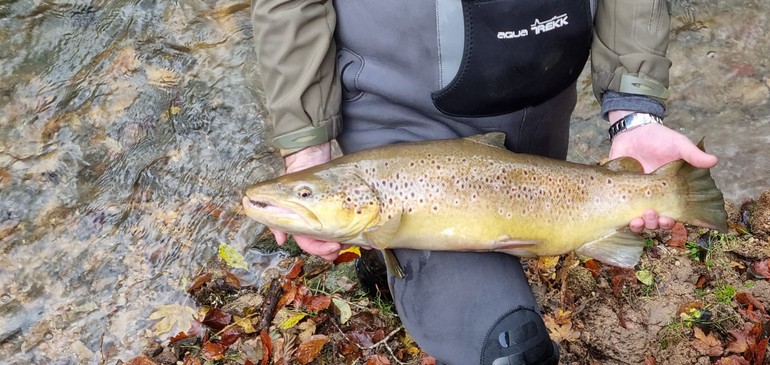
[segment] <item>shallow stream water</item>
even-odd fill
[[[191,304],[183,289],[222,241],[242,250],[254,241],[261,228],[243,217],[238,198],[244,186],[281,173],[280,159],[268,145],[249,22],[248,1],[29,1],[0,1],[0,360],[14,364],[112,363],[139,353],[148,339],[154,338],[149,314],[163,304]],[[770,15],[770,0],[748,1],[672,2],[675,29],[670,55],[674,62],[667,123],[696,140],[705,136],[708,149],[722,159],[713,174],[729,200],[742,200],[770,187],[770,159],[766,158],[770,136],[770,74],[766,57],[770,52],[770,36],[764,31]],[[570,159],[591,164],[606,156],[609,145],[586,77],[580,83],[581,100],[575,114]],[[258,273],[274,259],[249,251],[250,272]]]

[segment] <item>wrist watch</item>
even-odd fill
[[[663,120],[656,116],[645,113],[632,113],[625,116],[610,126],[609,130],[608,130],[610,141],[619,133],[641,126],[649,124],[663,124]]]

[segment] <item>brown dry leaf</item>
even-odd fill
[[[736,301],[742,305],[748,307],[750,306],[759,311],[760,313],[765,314],[767,313],[763,304],[756,299],[751,293],[747,292],[740,292],[735,295]]]
[[[390,361],[386,356],[382,355],[374,355],[367,360],[366,365],[390,365]]]
[[[232,319],[232,315],[217,308],[213,308],[208,311],[205,315],[204,319],[201,323],[208,327],[213,329],[216,331],[220,331],[231,323]]]
[[[671,237],[666,244],[668,247],[672,247],[683,248],[685,245],[687,238],[687,231],[685,227],[681,222],[677,222],[671,230]]]
[[[742,357],[734,355],[732,355],[729,357],[722,358],[713,363],[715,364],[713,365],[751,365],[749,361],[746,360]]]
[[[318,355],[325,344],[329,342],[329,338],[324,335],[313,335],[305,342],[301,343],[297,351],[296,357],[298,362],[303,365],[307,364],[313,361]]]
[[[762,275],[765,279],[770,279],[770,259],[767,259],[756,262],[752,262],[751,266],[755,273]]]
[[[699,327],[694,327],[694,331],[695,339],[691,343],[694,348],[703,354],[710,356],[720,356],[724,351],[721,342],[713,336],[713,333],[709,333],[707,336]]]
[[[656,360],[654,356],[646,356],[645,359],[644,365],[656,365]]]
[[[256,331],[251,320],[252,319],[248,317],[244,317],[234,316],[233,322],[238,326],[247,334],[255,333]]]
[[[158,364],[145,355],[140,355],[125,362],[124,365],[156,365]]]
[[[300,259],[299,259],[287,273],[285,276],[286,279],[291,280],[298,278],[302,271],[304,263],[304,260]]]
[[[312,319],[308,319],[296,326],[302,332],[298,336],[301,343],[307,342],[315,333],[316,329],[316,323]]]
[[[222,360],[220,359],[224,358],[225,347],[218,343],[206,342],[201,349],[201,354],[206,360],[211,361]]]
[[[436,365],[436,359],[430,356],[427,356],[422,359],[421,365]]]
[[[553,341],[561,342],[565,340],[570,342],[574,342],[580,338],[580,332],[573,330],[571,321],[567,321],[567,322],[563,324],[559,324],[549,315],[544,316],[544,321]]]
[[[317,312],[325,309],[329,307],[332,301],[331,296],[325,295],[317,295],[319,296],[314,296],[306,303],[306,307],[308,311],[313,312]]]
[[[752,338],[754,336],[748,336],[754,326],[750,323],[744,323],[744,327],[743,330],[733,330],[727,331],[736,339],[728,343],[726,350],[733,353],[743,353],[748,350],[750,344],[755,344],[756,339]]]

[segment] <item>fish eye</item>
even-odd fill
[[[306,186],[300,186],[295,189],[296,193],[297,196],[301,198],[307,198],[311,196],[312,195],[312,191],[310,187]]]

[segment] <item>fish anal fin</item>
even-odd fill
[[[641,163],[637,160],[633,158],[629,157],[620,157],[606,162],[603,166],[610,170],[620,172],[628,171],[633,172],[643,173],[644,169]]]
[[[505,133],[501,132],[492,132],[488,133],[481,134],[465,137],[464,139],[477,143],[493,147],[501,148],[505,148],[505,141],[506,137]]]
[[[366,243],[371,247],[383,250],[389,247],[390,243],[395,236],[400,226],[401,218],[401,214],[396,214],[394,217],[388,220],[381,225],[369,228],[364,231],[362,235]]]
[[[591,242],[586,243],[575,251],[579,253],[611,265],[626,268],[632,268],[637,264],[642,253],[644,245],[644,241],[641,236],[626,229],[621,229],[610,233],[606,236]]]

